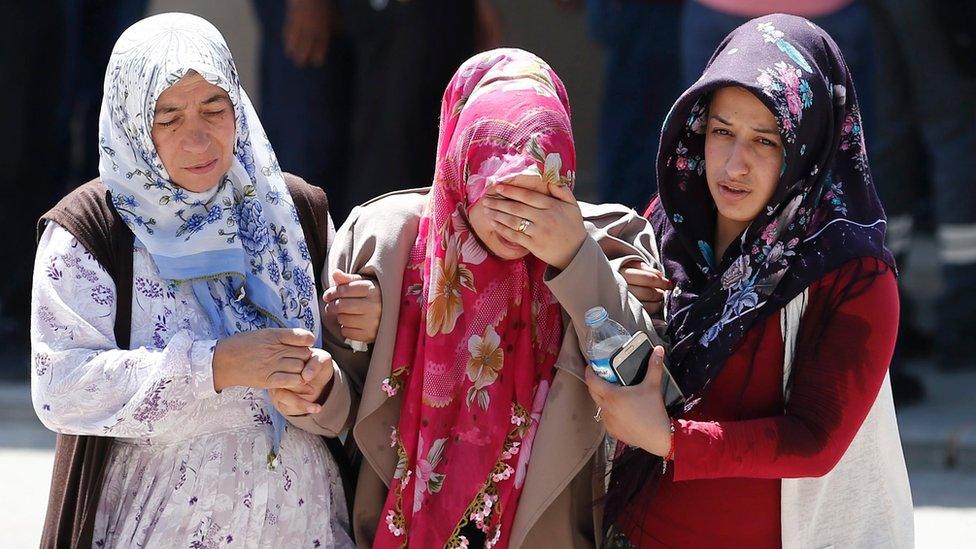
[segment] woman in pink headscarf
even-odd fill
[[[320,413],[295,420],[307,429],[336,434],[348,425],[364,457],[353,513],[358,545],[380,547],[587,546],[600,530],[596,501],[603,491],[602,425],[592,420],[595,410],[582,379],[585,365],[575,327],[583,334],[585,310],[600,304],[627,329],[653,332],[640,301],[628,292],[620,267],[635,260],[657,267],[656,249],[645,220],[623,206],[578,204],[573,195],[575,156],[566,91],[558,76],[539,58],[522,50],[506,49],[481,53],[460,66],[443,95],[435,180],[430,188],[392,193],[357,207],[337,233],[330,260],[338,286],[327,293],[326,327],[342,369]],[[382,291],[383,312],[376,341],[370,353],[342,353],[342,323],[353,311],[343,310],[346,272],[374,278]]]

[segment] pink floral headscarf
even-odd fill
[[[399,458],[375,541],[375,547],[467,547],[467,533],[474,527],[484,533],[489,547],[506,547],[524,479],[532,441],[545,400],[562,338],[561,309],[542,280],[546,265],[532,255],[516,260],[503,260],[491,254],[475,236],[468,222],[468,212],[496,184],[532,172],[555,184],[573,185],[575,158],[566,89],[551,68],[539,58],[522,50],[504,49],[481,53],[460,66],[443,95],[435,179],[404,278],[403,296],[391,375],[383,387],[390,397],[402,391],[401,419],[390,440]]]

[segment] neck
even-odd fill
[[[751,223],[747,221],[735,221],[718,214],[716,221],[714,240],[715,265],[718,265],[723,257],[728,248]]]

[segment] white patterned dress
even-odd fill
[[[351,547],[346,509],[338,469],[320,438],[289,425],[282,439],[277,468],[270,469],[266,460],[273,440],[266,392],[242,387],[214,392],[211,363],[215,343],[208,320],[189,287],[171,286],[160,277],[150,254],[138,246],[134,251],[131,350],[117,350],[114,334],[115,286],[107,272],[64,228],[51,223],[42,236],[35,263],[32,304],[32,388],[35,410],[44,424],[58,433],[115,437],[96,517],[94,537],[96,547]]]

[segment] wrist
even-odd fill
[[[555,258],[553,262],[549,263],[552,267],[562,271],[566,269],[573,261],[581,249],[586,236],[585,230],[583,233],[577,236],[577,238],[570,240],[571,245],[567,247],[567,250],[561,257]]]
[[[666,456],[673,450],[674,436],[673,423],[670,417],[666,417],[662,424],[655,427],[648,440],[642,447],[651,454],[662,457]]]
[[[214,348],[211,365],[214,389],[218,393],[233,385],[232,381],[224,359],[225,353],[222,349],[223,340],[219,340]]]
[[[330,394],[334,385],[335,375],[333,375],[325,384],[320,392],[319,396],[314,402],[319,405],[324,405]]]

